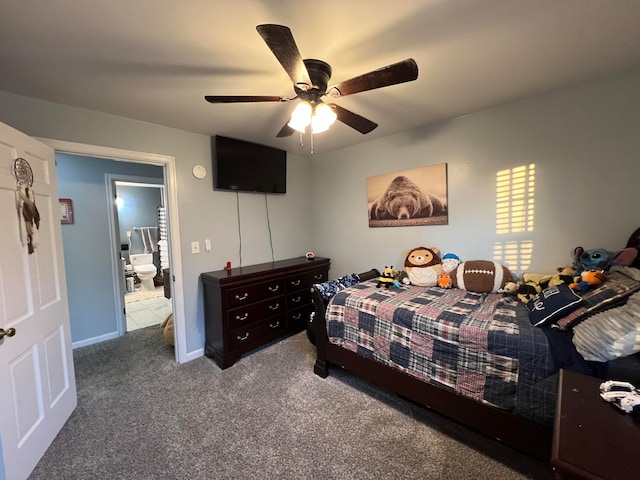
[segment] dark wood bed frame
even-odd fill
[[[494,407],[427,383],[376,361],[364,357],[329,342],[326,328],[325,305],[320,293],[314,288],[313,293],[316,312],[314,324],[317,353],[314,372],[322,378],[327,378],[330,365],[341,367],[369,381],[396,393],[401,396],[435,411],[501,442],[536,458],[549,462],[551,457],[552,429]],[[375,278],[381,274],[374,269],[359,275],[362,281]]]

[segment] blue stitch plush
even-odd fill
[[[620,265],[627,266],[632,264],[638,255],[638,250],[634,248],[626,248],[617,252],[612,252],[601,248],[589,250],[585,250],[581,247],[576,247],[573,252],[574,259],[573,266],[575,270],[574,275],[579,276],[582,272],[592,270],[606,270],[613,265]]]

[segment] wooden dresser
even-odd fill
[[[211,358],[223,369],[231,366],[245,353],[292,333],[300,331],[306,327],[306,318],[312,310],[310,285],[327,281],[330,262],[328,258],[317,258],[308,261],[304,256],[280,261],[204,273],[200,275],[204,291],[205,339],[205,355]]]

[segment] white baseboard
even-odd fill
[[[72,342],[72,349],[74,349],[90,345],[112,339],[116,338],[120,336],[117,331],[113,332],[107,334],[96,337],[94,337],[76,342]]]
[[[201,348],[190,352],[188,352],[187,357],[185,363],[200,357],[204,355],[204,348]]]

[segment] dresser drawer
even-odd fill
[[[242,328],[234,329],[229,332],[229,337],[230,348],[239,348],[244,347],[251,348],[248,346],[255,344],[263,344],[265,338],[277,333],[284,331],[287,327],[285,314],[281,314],[247,326]]]
[[[228,310],[227,315],[228,326],[231,329],[239,328],[285,311],[286,307],[286,296],[279,296],[248,305]]]
[[[303,307],[293,310],[287,311],[287,315],[288,329],[296,331],[306,328],[307,324],[307,320],[312,310],[311,304],[308,304]]]
[[[328,271],[324,270],[317,270],[309,272],[303,272],[286,277],[286,287],[288,292],[292,292],[301,289],[307,289],[316,283],[320,283],[326,281],[328,278]]]
[[[287,309],[295,309],[311,303],[311,291],[310,287],[305,289],[290,293],[286,297],[287,305]]]
[[[246,285],[238,287],[230,288],[226,291],[227,304],[228,308],[234,308],[242,305],[246,305],[268,298],[284,294],[285,288],[285,281],[281,278],[268,281]]]

